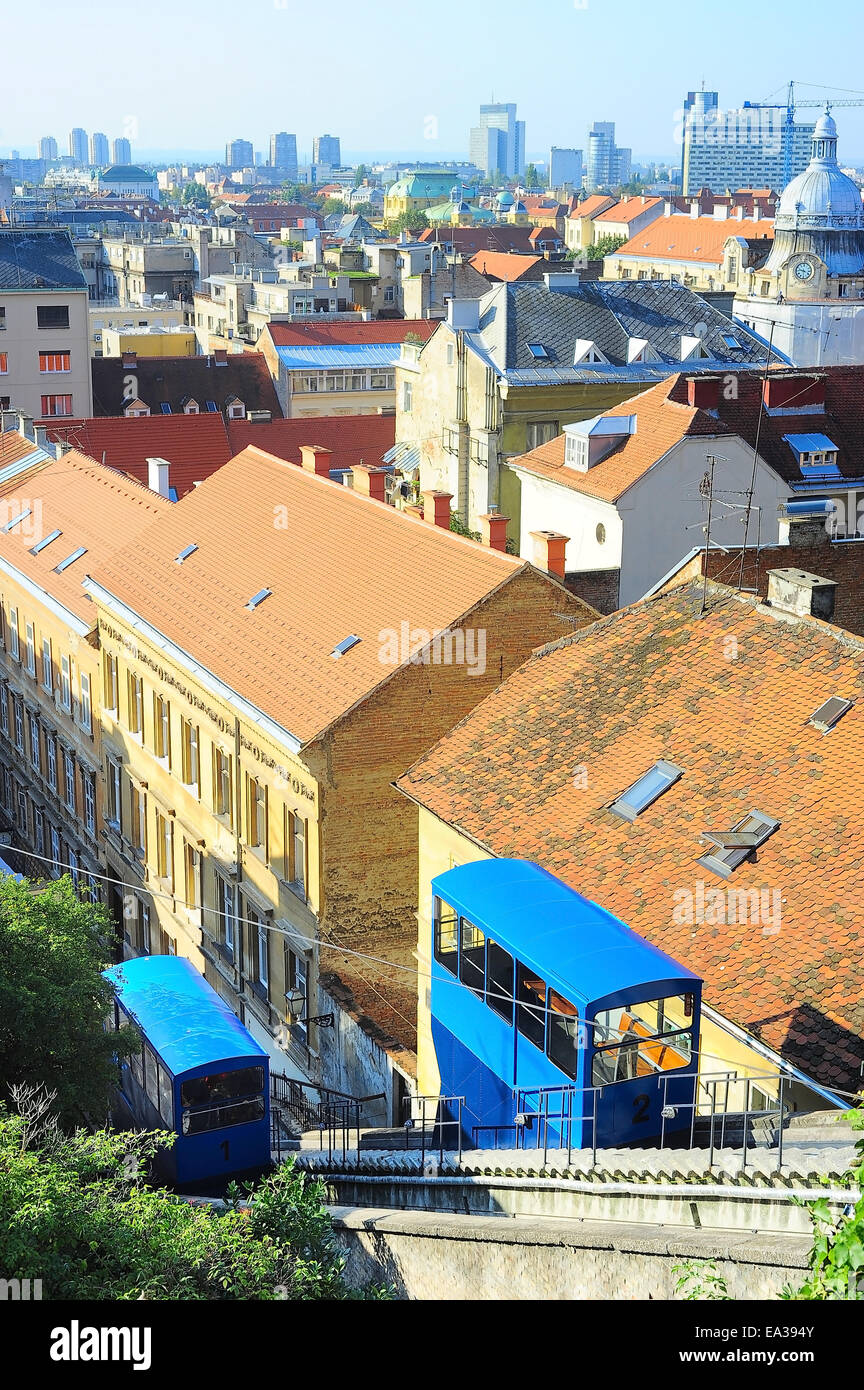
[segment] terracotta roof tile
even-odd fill
[[[82,453],[145,484],[148,480],[148,457],[162,457],[170,463],[169,482],[181,497],[226,462],[235,451],[229,442],[226,425],[221,413],[196,415],[122,417],[100,417],[65,423],[48,430],[48,438],[53,441],[68,442]]]
[[[227,427],[232,456],[250,444],[274,456],[297,464],[301,463],[301,445],[316,445],[332,451],[331,469],[351,468],[360,463],[377,465],[395,442],[395,416],[360,415],[346,417],[326,416],[273,421],[269,423],[255,423],[244,420],[229,421]]]
[[[470,264],[480,273],[494,280],[512,282],[523,278],[545,259],[540,256],[527,256],[522,254],[491,251],[479,251],[470,259]]]
[[[725,242],[733,236],[757,240],[773,240],[774,224],[772,220],[721,219],[674,214],[660,217],[635,234],[615,252],[615,256],[631,256],[639,258],[721,264]]]
[[[390,320],[350,321],[333,321],[322,324],[288,323],[270,322],[266,328],[276,346],[331,346],[355,344],[365,345],[401,343],[410,333],[427,340],[437,326],[437,321],[423,320],[394,319]]]
[[[864,642],[813,620],[790,620],[733,591],[709,583],[707,612],[701,616],[702,581],[663,594],[602,620],[536,654],[399,780],[401,790],[496,855],[532,858],[620,917],[634,930],[704,977],[706,1001],[825,1084],[852,1090],[859,1085],[864,1042],[864,906],[861,901],[858,826],[864,812],[864,794],[855,774],[864,744]],[[779,829],[726,882],[696,862],[706,850],[699,832],[730,828],[753,808],[779,820]],[[630,824],[608,812],[609,803],[662,757],[683,769],[683,777]],[[699,920],[699,884],[767,894],[764,920],[711,921],[711,899]],[[826,737],[809,723],[809,715],[835,693],[856,702]],[[686,920],[690,892],[696,920]]]
[[[655,207],[663,201],[657,197],[647,197],[643,200],[642,196],[635,196],[622,201],[612,208],[600,212],[594,220],[598,222],[622,222],[629,223],[651,208]]]

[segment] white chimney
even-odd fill
[[[479,330],[480,304],[479,299],[462,299],[450,298],[447,303],[447,322],[453,330],[475,331]]]
[[[169,470],[170,466],[168,461],[159,457],[148,457],[146,461],[148,465],[148,485],[150,489],[164,498],[169,499]]]

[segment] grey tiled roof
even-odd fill
[[[501,370],[573,369],[575,342],[580,339],[591,341],[614,367],[627,367],[628,338],[646,339],[660,359],[654,366],[681,366],[681,336],[701,336],[708,361],[739,366],[765,364],[765,346],[756,337],[687,288],[669,282],[579,281],[575,278],[565,291],[551,291],[542,283],[501,284],[485,297],[481,306],[481,342]],[[549,356],[538,360],[528,349],[529,343],[543,344]],[[742,347],[734,349],[722,340],[731,334]]]
[[[86,281],[76,256],[71,237],[67,231],[47,231],[11,230],[0,232],[0,291],[41,289],[86,289]]]

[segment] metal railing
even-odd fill
[[[463,1150],[463,1109],[465,1102],[465,1096],[444,1096],[414,1095],[403,1098],[403,1109],[407,1112],[404,1124],[406,1131],[412,1131],[419,1126],[420,1136],[421,1168],[424,1164],[427,1152],[433,1152],[437,1148],[439,1156],[439,1164],[443,1163],[444,1152],[455,1148],[460,1164]],[[456,1143],[452,1146],[445,1143],[445,1131],[456,1128]],[[427,1107],[434,1107],[430,1118]],[[427,1145],[427,1139],[431,1135],[432,1142]],[[419,1115],[414,1113],[419,1106]],[[450,1111],[450,1118],[444,1117]],[[456,1114],[451,1114],[454,1106]]]
[[[356,1131],[356,1144],[359,1151],[362,1125],[362,1110],[365,1104],[386,1099],[386,1092],[357,1097],[315,1083],[299,1081],[282,1073],[271,1071],[270,1080],[272,1147],[278,1158],[294,1144],[294,1136],[290,1134],[286,1120],[292,1121],[299,1133],[315,1129],[319,1135],[319,1148],[323,1151],[326,1142],[329,1159],[340,1147],[343,1161],[351,1145],[351,1132]]]

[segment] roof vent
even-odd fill
[[[332,658],[336,659],[340,658],[361,641],[360,637],[356,635],[350,635],[336,645],[330,654]]]
[[[846,700],[839,697],[831,697],[818,708],[810,717],[808,722],[818,729],[825,733],[835,726],[843,716],[852,706],[852,701]]]
[[[262,603],[265,599],[271,595],[272,591],[268,588],[263,588],[256,593],[248,602],[245,606],[249,611],[253,610]]]

